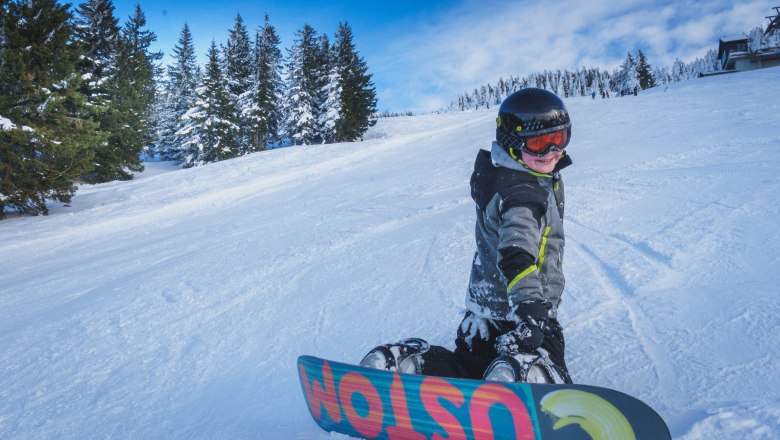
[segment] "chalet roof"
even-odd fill
[[[734,37],[725,37],[720,40],[720,43],[724,44],[729,43],[733,43],[738,42],[745,41],[749,40],[749,38],[745,36],[738,36]]]

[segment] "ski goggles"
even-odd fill
[[[542,157],[552,151],[564,151],[569,141],[569,128],[564,129],[548,133],[542,135],[525,137],[523,139],[523,144],[521,148],[524,152],[538,157]]]

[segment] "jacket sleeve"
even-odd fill
[[[538,267],[541,248],[545,238],[545,214],[547,210],[547,195],[540,194],[538,188],[516,188],[513,192],[501,198],[499,206],[498,248],[499,256],[498,266],[507,283],[507,295],[513,312],[517,313],[517,307],[524,303],[544,300],[541,281]]]

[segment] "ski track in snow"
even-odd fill
[[[383,119],[367,133],[365,142],[288,148],[186,170],[154,162],[133,181],[81,186],[69,207],[53,204],[50,217],[13,217],[0,223],[0,255],[6,257],[0,272],[0,438],[242,438],[329,439],[347,437],[322,432],[310,418],[300,392],[294,360],[305,353],[354,363],[377,344],[415,335],[450,348],[461,317],[473,250],[474,211],[468,184],[477,148],[487,148],[494,135],[496,109],[460,113]],[[571,150],[575,165],[565,170],[567,247],[564,270],[568,281],[559,315],[567,337],[567,362],[576,381],[621,390],[648,402],[666,419],[675,439],[780,439],[780,350],[779,257],[780,171],[779,88],[780,68],[682,82],[616,100],[566,99],[574,124]]]
[[[575,240],[569,239],[577,245],[575,249],[577,255],[573,260],[585,262],[590,270],[594,273],[598,283],[595,295],[604,294],[607,300],[605,306],[618,304],[620,308],[619,317],[626,320],[635,339],[644,355],[644,365],[650,367],[654,372],[656,383],[654,387],[658,392],[653,397],[658,400],[659,396],[667,396],[671,394],[677,389],[676,380],[677,375],[673,368],[671,358],[664,348],[658,343],[659,339],[645,314],[633,299],[636,293],[617,272],[616,268],[612,267],[591,249],[580,244]],[[594,345],[593,350],[601,348]],[[625,334],[620,337],[625,338]]]

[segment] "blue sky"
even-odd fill
[[[627,51],[644,50],[651,64],[670,66],[675,59],[690,61],[717,47],[719,37],[740,35],[756,26],[765,26],[776,1],[735,0],[591,0],[587,2],[565,1],[551,2],[516,0],[481,0],[301,1],[297,0],[235,1],[173,1],[115,0],[116,15],[122,22],[130,15],[135,4],[140,4],[148,19],[148,27],[158,35],[157,50],[170,54],[185,21],[191,28],[197,52],[203,61],[210,42],[224,43],[238,12],[253,35],[266,13],[282,39],[283,52],[293,43],[295,32],[306,24],[332,37],[339,22],[347,21],[353,29],[357,49],[367,62],[377,90],[379,110],[424,112],[438,109],[465,91],[510,75],[522,76],[547,69],[576,69],[582,67],[614,68],[624,60]]]

